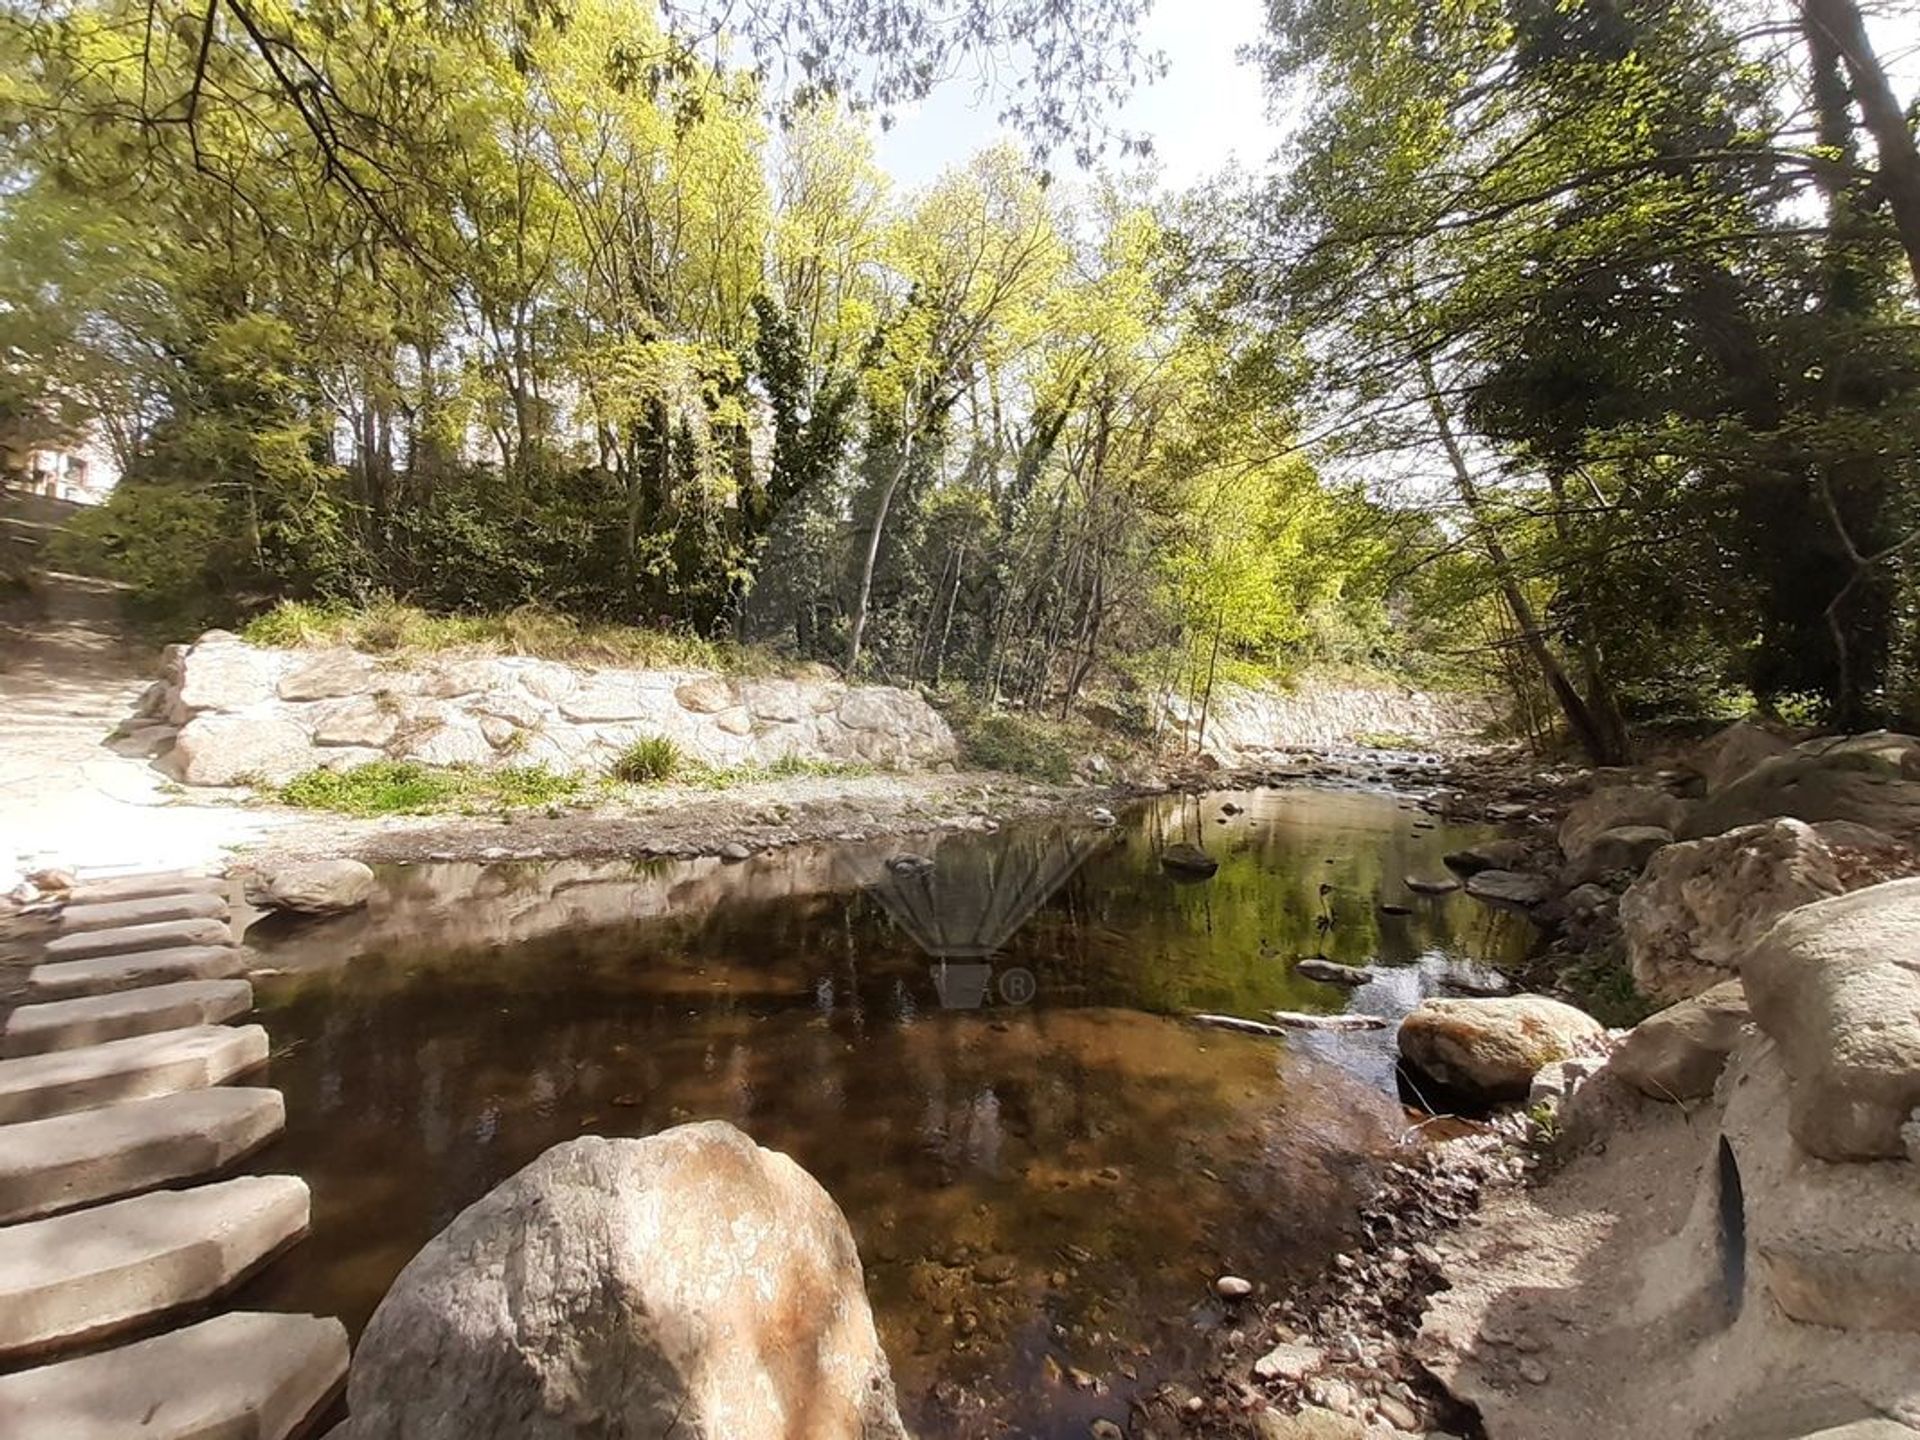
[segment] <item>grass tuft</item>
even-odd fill
[[[279,787],[276,796],[284,804],[363,817],[455,811],[471,812],[544,806],[578,798],[585,785],[579,777],[554,773],[542,765],[485,770],[462,767],[436,768],[409,762],[377,761],[342,771],[311,769]]]
[[[685,767],[685,758],[678,745],[670,738],[663,736],[651,736],[633,742],[612,762],[611,773],[613,778],[625,783],[642,785],[663,784],[675,778]]]

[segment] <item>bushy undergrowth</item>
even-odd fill
[[[1077,757],[1098,750],[1113,739],[1082,723],[1057,721],[1024,713],[990,709],[964,697],[949,697],[944,704],[944,713],[960,744],[963,762],[971,768],[999,771],[1055,783],[1071,781]]]
[[[489,770],[461,767],[436,768],[409,762],[377,761],[342,771],[310,770],[279,787],[276,797],[285,804],[364,817],[383,815],[526,808],[567,802],[578,798],[586,785],[580,777],[555,773],[540,765]]]
[[[242,638],[259,645],[286,648],[344,646],[376,653],[434,652],[459,649],[638,668],[684,668],[750,672],[772,669],[771,658],[757,651],[704,639],[686,632],[591,622],[531,606],[496,614],[440,615],[393,601],[353,607],[285,600],[245,625]]]
[[[1561,973],[1560,982],[1579,1007],[1610,1028],[1632,1028],[1662,1007],[1638,992],[1634,986],[1631,972],[1621,948],[1616,944],[1589,954]]]

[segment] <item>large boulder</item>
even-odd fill
[[[1782,919],[1740,963],[1755,1022],[1777,1043],[1790,1083],[1790,1117],[1793,1136],[1808,1153],[1832,1160],[1903,1158],[1908,1154],[1901,1132],[1920,1107],[1920,878],[1883,884],[1803,907]]]
[[[1746,1031],[1750,1018],[1742,982],[1735,980],[1722,983],[1689,1000],[1684,1000],[1640,1023],[1616,1047],[1608,1063],[1613,1072],[1644,1095],[1674,1103],[1710,1096],[1728,1059]]]
[[[178,734],[169,762],[184,784],[210,786],[285,782],[319,763],[306,731],[293,721],[271,715],[234,715],[207,713],[192,718]]]
[[[1920,1213],[1912,1164],[1906,1160],[1836,1164],[1812,1157],[1790,1135],[1793,1081],[1783,1068],[1779,1048],[1762,1040],[1737,1052],[1720,1137],[1740,1175],[1750,1284],[1764,1287],[1774,1304],[1791,1320],[1836,1331],[1878,1332],[1883,1343],[1899,1333],[1920,1334]],[[1696,1204],[1696,1220],[1714,1228],[1722,1198],[1714,1181],[1717,1165],[1703,1165],[1703,1191]],[[1912,1379],[1891,1355],[1890,1383]]]
[[[277,692],[280,699],[290,702],[305,702],[356,695],[371,688],[375,682],[373,668],[365,658],[352,650],[329,650],[305,659],[297,659],[279,682]]]
[[[1649,827],[1676,833],[1686,812],[1686,802],[1666,790],[1640,785],[1617,785],[1599,789],[1575,803],[1560,823],[1557,839],[1572,871],[1586,879],[1599,872],[1592,868],[1591,848],[1601,836],[1624,827]]]
[[[1619,872],[1637,876],[1656,853],[1674,841],[1674,834],[1664,827],[1645,825],[1625,825],[1602,831],[1587,844],[1582,861],[1578,866],[1571,866],[1563,880],[1585,882]]]
[[[1794,747],[1791,741],[1752,721],[1742,720],[1726,727],[1701,745],[1691,756],[1690,764],[1703,778],[1707,795],[1717,794],[1748,773],[1762,761],[1790,752]]]
[[[284,864],[250,876],[245,887],[248,902],[258,907],[314,915],[338,913],[364,906],[372,891],[375,879],[373,871],[362,862],[346,859]]]
[[[1645,871],[1621,899],[1619,916],[1635,987],[1651,998],[1676,1001],[1700,994],[1737,975],[1740,959],[1783,913],[1909,872],[1916,861],[1911,850],[1883,834],[1841,821],[1812,825],[1793,819],[1779,819],[1710,838],[1666,846],[1652,856]]]
[[[886,1358],[878,1341],[850,1228],[826,1192],[791,1159],[759,1147],[729,1124],[708,1121],[637,1140],[584,1137],[553,1148],[467,1209],[408,1264],[374,1314],[355,1355],[349,1386],[350,1440],[576,1440],[583,1436],[717,1440],[905,1440]]]
[[[1525,1098],[1535,1074],[1550,1063],[1604,1050],[1607,1032],[1596,1020],[1570,1005],[1533,994],[1512,997],[1425,1000],[1404,1018],[1398,1034],[1399,1053],[1413,1068],[1458,1091],[1490,1102]]]
[[[274,653],[249,647],[227,632],[210,632],[178,657],[178,719],[206,711],[233,713],[257,706],[272,699],[281,658]]]
[[[1880,733],[1808,742],[1790,752],[1767,759],[1690,809],[1677,833],[1687,839],[1705,837],[1783,816],[1810,822],[1842,820],[1862,824],[1909,843],[1920,843],[1920,742],[1909,736]]]

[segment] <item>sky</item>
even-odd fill
[[[1268,117],[1268,102],[1256,67],[1238,62],[1236,49],[1261,37],[1266,0],[1158,0],[1144,27],[1145,48],[1164,53],[1169,67],[1166,77],[1135,94],[1118,116],[1118,128],[1153,136],[1165,186],[1178,190],[1220,170],[1232,157],[1253,168],[1271,156],[1282,132]],[[897,116],[893,128],[877,137],[879,160],[902,188],[915,189],[1002,137],[995,117],[1002,103],[965,74],[943,83],[922,104]],[[1920,94],[1920,0],[1884,0],[1869,22],[1877,48],[1905,102]]]
[[[1261,37],[1265,0],[1159,0],[1143,28],[1145,49],[1162,51],[1170,64],[1167,75],[1153,86],[1135,93],[1116,118],[1117,128],[1153,137],[1165,184],[1177,189],[1217,171],[1233,154],[1251,166],[1267,159],[1278,140],[1278,130],[1267,122],[1265,97],[1257,68],[1237,62],[1236,49]],[[921,105],[897,117],[893,128],[878,138],[879,160],[901,186],[917,188],[1001,137],[995,117],[1002,104],[994,95],[981,96],[975,78],[962,75],[943,84]]]

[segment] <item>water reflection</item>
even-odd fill
[[[1242,797],[1248,813],[1222,818],[1220,801],[1165,802],[1115,832],[1073,825],[919,841],[935,865],[919,878],[884,870],[896,847],[792,851],[739,864],[432,866],[392,871],[364,917],[254,940],[277,973],[256,987],[276,1051],[270,1081],[286,1091],[289,1130],[256,1166],[302,1174],[315,1193],[312,1237],[251,1284],[246,1303],[340,1314],[356,1332],[399,1267],[462,1207],[553,1143],[583,1133],[642,1135],[695,1118],[726,1118],[811,1169],[849,1214],[915,1433],[1078,1435],[1181,1362],[1214,1275],[1227,1268],[1281,1284],[1339,1246],[1360,1186],[1405,1123],[1366,1035],[1281,1042],[1203,1030],[1176,1018],[1194,1011],[1402,1009],[1448,966],[1506,959],[1525,937],[1516,919],[1459,898],[1413,899],[1404,917],[1379,911],[1467,834],[1423,829],[1389,797],[1295,792]],[[1388,969],[1356,994],[1299,977],[1291,961],[1315,951]],[[1205,885],[1174,885],[1154,857],[1170,837],[1200,841],[1222,864]],[[1059,1381],[1064,1366],[1102,1378],[1106,1394]],[[1012,997],[999,982],[1017,969],[1033,987]]]

